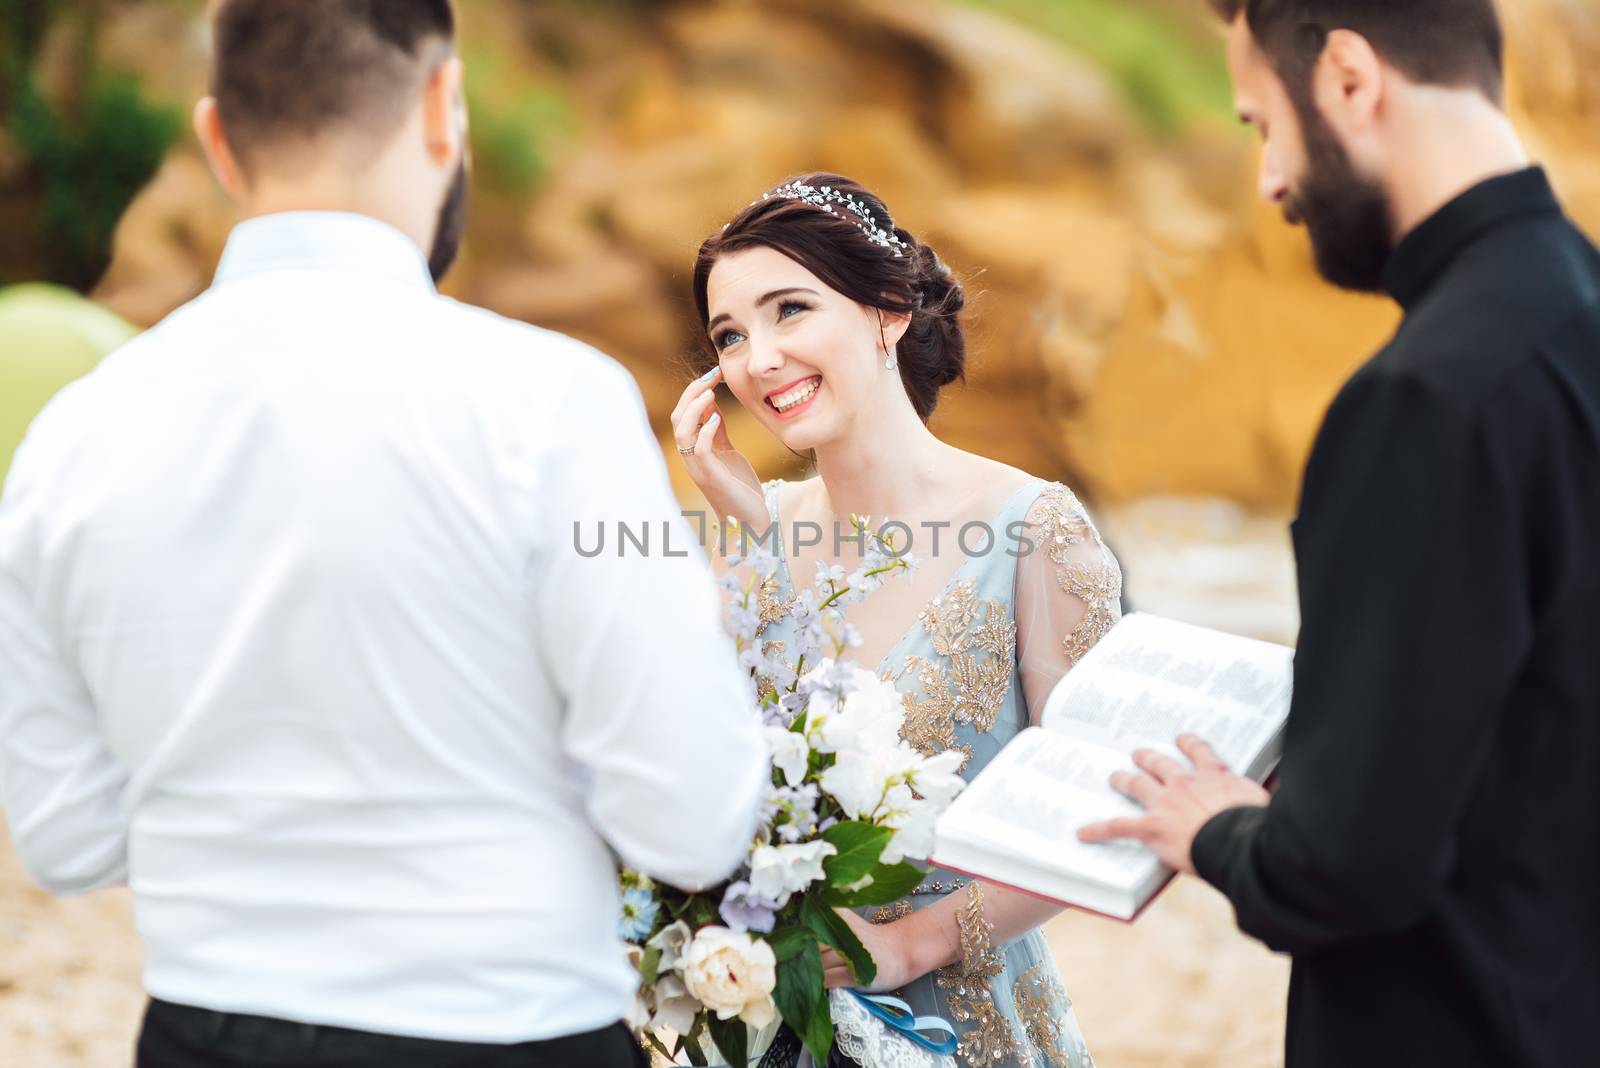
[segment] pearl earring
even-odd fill
[[[894,370],[897,366],[897,345],[888,351],[886,355],[885,366],[885,370]]]

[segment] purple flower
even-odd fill
[[[770,933],[774,927],[776,908],[774,903],[755,893],[748,882],[742,880],[729,884],[719,909],[720,916],[732,931]]]

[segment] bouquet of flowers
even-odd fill
[[[744,864],[730,883],[689,894],[623,871],[623,935],[641,979],[629,1023],[646,1046],[671,1061],[685,1055],[696,1066],[708,1063],[707,1040],[726,1063],[743,1067],[754,1053],[751,1036],[770,1037],[781,1017],[819,1064],[826,1063],[834,1034],[819,945],[831,946],[849,963],[857,984],[870,984],[877,970],[865,947],[836,910],[893,903],[914,889],[924,872],[904,858],[925,858],[932,850],[934,822],[962,788],[959,751],[926,758],[899,738],[904,711],[895,687],[845,658],[862,640],[844,620],[842,607],[863,599],[896,572],[910,573],[916,564],[909,553],[895,555],[892,537],[870,534],[864,518],[852,517],[864,561],[854,572],[820,565],[813,588],[799,591],[788,609],[794,623],[792,648],[758,640],[770,614],[778,560],[758,543],[746,557],[732,560],[723,581],[729,596],[728,624],[749,679],[751,704],[763,720],[774,767],[763,813]]]

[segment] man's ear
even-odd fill
[[[463,64],[459,58],[453,56],[439,64],[429,75],[424,90],[424,133],[426,150],[431,160],[442,167],[451,167],[468,152],[466,111],[463,78]]]
[[[1386,90],[1386,72],[1383,62],[1366,38],[1352,31],[1341,29],[1331,31],[1313,73],[1313,96],[1318,108],[1334,128],[1347,137],[1364,133],[1376,121]]]
[[[229,196],[236,199],[243,193],[248,183],[227,138],[215,97],[207,96],[197,101],[192,114],[193,129],[216,179]]]

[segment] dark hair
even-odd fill
[[[368,143],[380,143],[399,127],[432,67],[437,51],[428,47],[433,41],[448,46],[454,37],[454,17],[449,0],[223,0],[215,13],[211,86],[231,149],[248,171],[258,160],[258,153],[279,142],[316,136],[337,126],[364,136]]]
[[[965,341],[959,315],[966,302],[962,286],[934,251],[898,226],[880,199],[848,177],[818,173],[793,178],[772,190],[795,184],[828,189],[850,195],[870,213],[880,229],[904,243],[903,252],[872,241],[857,223],[859,218],[841,205],[835,213],[791,197],[771,196],[755,202],[701,245],[693,271],[693,290],[702,327],[709,319],[707,284],[712,267],[721,256],[759,246],[771,247],[808,269],[826,285],[859,304],[893,314],[909,314],[911,323],[898,345],[898,371],[917,414],[926,422],[935,408],[941,388],[965,377]],[[706,338],[700,367],[707,368],[717,359],[714,347]]]
[[[1309,96],[1309,77],[1331,31],[1345,29],[1363,36],[1382,57],[1412,81],[1427,85],[1476,88],[1498,105],[1504,98],[1504,32],[1493,0],[1208,0],[1215,13],[1231,23],[1243,12],[1254,39],[1265,52],[1297,103]]]

